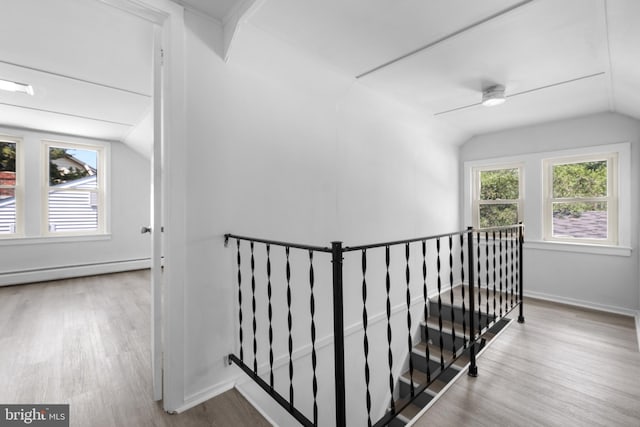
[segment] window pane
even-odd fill
[[[15,189],[1,188],[0,191],[0,234],[15,233],[16,229],[16,212],[15,193]]]
[[[480,228],[499,226],[504,226],[513,225],[518,223],[518,213],[517,204],[512,203],[510,204],[500,204],[482,205],[479,207],[480,211]]]
[[[0,172],[13,172],[15,175],[16,167],[16,143],[4,141],[0,141]]]
[[[16,143],[0,141],[0,185],[15,186],[16,182]]]
[[[607,206],[607,202],[591,202],[587,203],[553,203],[553,228],[552,233],[554,237],[571,237],[576,238],[607,239],[607,223],[608,219]]]
[[[514,200],[519,198],[519,171],[516,167],[512,169],[503,169],[484,171],[480,171],[480,200]]]
[[[97,171],[98,152],[94,150],[80,149],[73,149],[57,147],[49,147],[49,182],[50,186],[60,186],[63,188],[97,188]]]
[[[597,161],[555,165],[553,167],[553,198],[559,198],[592,197],[602,197],[607,196],[607,160]]]
[[[97,194],[93,191],[81,191],[53,190],[49,192],[49,208],[48,215],[50,232],[59,232],[94,231],[98,229],[98,217]]]

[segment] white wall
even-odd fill
[[[435,126],[430,120],[393,101],[375,95],[352,79],[338,74],[322,63],[245,24],[233,47],[231,62],[225,64],[215,53],[221,45],[221,28],[214,22],[187,11],[186,16],[186,64],[187,140],[185,146],[188,158],[186,206],[187,218],[187,279],[185,285],[185,401],[187,406],[225,389],[232,381],[247,379],[223,364],[223,357],[236,349],[237,301],[235,247],[224,249],[222,236],[225,232],[326,246],[338,238],[349,245],[454,231],[458,223],[458,145],[464,138],[449,129]],[[323,402],[321,423],[332,423],[333,375],[331,360],[330,266],[327,255],[315,258],[318,341],[324,344],[319,364],[320,396]],[[294,310],[308,313],[309,297],[305,253],[296,253]],[[286,309],[283,297],[283,256],[281,252],[272,258],[274,281],[274,321],[284,322]],[[346,327],[360,323],[361,297],[358,283],[346,282]],[[306,319],[295,323],[294,340],[302,357],[296,363],[309,365],[308,349],[300,347],[309,327]],[[256,258],[259,293],[265,294],[263,246]],[[258,307],[260,339],[266,340],[265,307]],[[249,284],[248,249],[243,245],[244,285]],[[275,408],[270,415],[284,426],[292,422]],[[254,388],[244,386],[262,405],[272,405]],[[249,350],[250,323],[245,323],[245,352]],[[282,343],[285,323],[281,323],[275,339]],[[310,409],[309,393],[297,402]],[[285,355],[284,345],[277,345],[276,358]],[[383,287],[372,292],[371,299],[383,294]],[[361,398],[351,406],[364,407],[364,393]],[[355,340],[361,354],[361,336]],[[348,268],[360,269],[357,261]],[[252,313],[245,309],[245,322]]]
[[[120,142],[103,142],[110,146],[110,174],[108,180],[111,202],[108,211],[110,230],[109,236],[70,238],[38,238],[38,232],[32,229],[26,239],[0,239],[0,284],[5,285],[126,270],[147,267],[150,254],[149,235],[140,235],[140,227],[149,222],[150,162]],[[50,139],[76,143],[89,142],[80,138],[20,129],[0,128],[0,133],[21,137],[26,161],[25,168],[25,180],[28,190],[27,199],[26,215],[38,224],[41,200],[40,187],[42,166],[40,152],[42,139]]]
[[[620,251],[616,254],[604,254],[549,250],[543,245],[530,244],[541,240],[540,203],[526,199],[534,194],[541,194],[541,172],[533,168],[540,163],[525,164],[525,203],[526,242],[530,245],[525,244],[524,285],[525,294],[625,313],[632,314],[640,308],[638,270],[638,221],[640,193],[638,186],[640,175],[640,122],[628,117],[612,113],[605,113],[590,116],[515,129],[474,137],[461,147],[461,162],[507,157],[515,160],[529,158],[531,154],[619,143],[630,143],[630,183],[626,183],[630,193],[630,199],[626,211],[628,218],[626,235],[621,236],[621,242],[631,247],[631,251]]]

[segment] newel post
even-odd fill
[[[333,313],[334,335],[335,392],[336,406],[336,427],[346,427],[345,396],[345,378],[344,355],[344,331],[343,308],[343,253],[342,242],[332,242],[333,291]]]
[[[467,227],[467,241],[468,263],[469,310],[470,346],[469,352],[470,360],[468,375],[473,377],[477,377],[476,353],[475,342],[475,314],[474,269],[473,232],[473,227]]]
[[[524,232],[524,226],[521,221],[519,224],[519,243],[518,241],[519,249],[519,286],[519,300],[520,304],[519,306],[519,310],[518,323],[524,323],[525,319],[523,313],[523,254]]]

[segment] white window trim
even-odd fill
[[[463,227],[472,224],[472,192],[473,180],[472,171],[473,167],[494,166],[522,163],[526,180],[525,186],[526,202],[523,206],[525,229],[525,248],[541,250],[554,250],[603,255],[630,256],[632,252],[631,245],[631,144],[627,142],[619,142],[609,144],[535,153],[528,153],[516,156],[500,157],[486,159],[465,161],[463,171],[464,176],[463,203]],[[542,160],[546,158],[569,156],[589,155],[603,152],[616,152],[618,156],[618,240],[617,246],[597,245],[578,243],[552,242],[543,240],[542,219],[543,210],[542,189]]]
[[[472,205],[471,209],[472,215],[471,223],[475,229],[480,227],[480,205],[485,204],[507,204],[516,203],[517,209],[518,222],[523,221],[524,215],[524,165],[519,162],[517,163],[496,163],[473,167],[471,169],[472,173],[471,177],[472,181]],[[502,169],[518,169],[519,179],[519,199],[510,199],[481,202],[480,197],[480,173],[484,171],[499,170]]]
[[[561,242],[575,244],[599,245],[616,247],[618,243],[618,223],[619,219],[618,210],[618,188],[619,184],[618,173],[618,152],[607,152],[576,156],[566,156],[543,159],[543,240],[551,242]],[[585,202],[602,201],[607,203],[607,239],[597,239],[566,237],[553,237],[552,227],[553,223],[552,214],[552,205],[559,200],[565,201],[565,199],[558,199],[553,197],[553,167],[558,165],[579,163],[605,160],[607,164],[607,197],[566,199],[567,202]]]
[[[47,139],[42,141],[41,160],[43,175],[41,201],[41,235],[46,238],[50,238],[67,236],[71,237],[78,236],[101,236],[109,234],[110,224],[108,215],[110,198],[107,184],[109,173],[109,164],[110,152],[108,144],[86,142],[80,143],[57,140]],[[51,147],[85,150],[94,150],[98,152],[98,161],[97,165],[98,173],[97,182],[98,212],[98,224],[96,230],[80,231],[50,231],[48,218],[49,202],[49,148]]]

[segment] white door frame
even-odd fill
[[[162,400],[164,410],[174,412],[184,406],[184,286],[186,266],[185,215],[183,195],[186,184],[184,177],[186,159],[184,146],[185,134],[184,49],[184,22],[183,7],[168,0],[97,0],[111,5],[154,24],[153,87],[154,136],[152,166],[153,206],[152,217],[151,355],[153,382],[153,400]],[[160,256],[164,256],[163,269]]]

